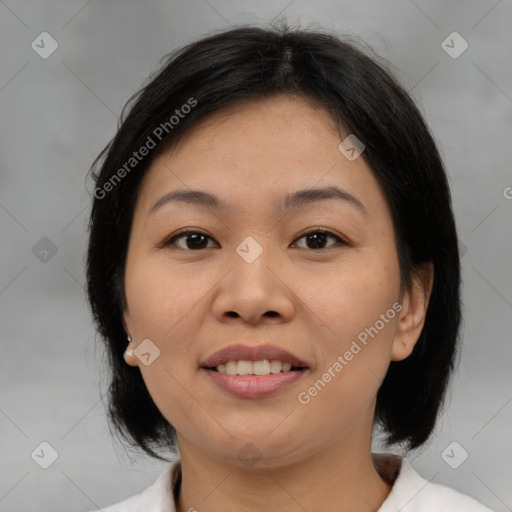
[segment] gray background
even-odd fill
[[[497,512],[512,510],[511,470],[512,380],[512,307],[511,236],[512,199],[511,147],[512,99],[512,0],[435,1],[417,0],[328,1],[282,0],[230,2],[226,0],[158,1],[42,1],[0,0],[0,218],[2,241],[0,248],[0,510],[4,512],[63,510],[77,512],[105,506],[137,493],[155,480],[163,465],[151,459],[129,455],[111,439],[100,395],[106,388],[102,349],[96,340],[84,294],[84,261],[91,186],[85,179],[89,164],[115,132],[120,109],[169,51],[213,30],[246,23],[263,24],[277,17],[305,27],[315,25],[360,37],[391,62],[401,80],[418,101],[436,137],[449,172],[462,252],[465,316],[462,357],[446,409],[431,443],[408,458],[424,477],[470,494]],[[60,46],[48,59],[42,59],[30,46],[42,31],[48,31]],[[43,440],[55,448],[59,458],[47,469],[40,468],[30,456]],[[443,51],[441,42],[456,30],[470,45],[456,60]],[[470,458],[453,470],[440,455],[455,440],[461,447],[449,452],[456,461],[466,449]],[[33,253],[33,246],[46,236],[58,251],[43,261]]]

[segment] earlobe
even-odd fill
[[[132,340],[130,336],[127,337],[129,343],[124,353],[124,358],[126,363],[131,366],[138,366],[137,359],[134,354],[133,351],[133,347],[131,347],[132,343]]]
[[[402,305],[402,310],[399,318],[396,335],[392,346],[391,361],[400,361],[405,359],[410,356],[421,334],[423,328],[433,286],[434,276],[434,267],[431,261],[415,271],[411,290],[407,290],[404,295],[404,299]]]
[[[137,360],[133,353],[133,349],[131,348],[127,348],[124,353],[124,358],[126,363],[131,366],[138,366]]]

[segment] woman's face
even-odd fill
[[[134,214],[125,274],[127,304],[124,321],[136,353],[127,361],[138,366],[153,400],[166,419],[176,428],[181,449],[185,444],[221,461],[241,464],[245,451],[269,467],[300,460],[340,443],[367,443],[371,434],[376,394],[391,360],[407,358],[421,331],[422,319],[400,292],[399,267],[391,215],[374,176],[362,158],[353,159],[353,152],[339,151],[340,138],[327,113],[301,100],[278,96],[256,101],[208,117],[190,131],[175,152],[166,152],[154,161],[142,183]],[[208,360],[220,350],[239,345],[251,349],[271,344],[275,351],[225,353],[224,360],[263,361],[258,363],[228,363],[224,370],[254,373],[279,372],[268,375],[230,375],[206,368]],[[174,191],[188,193],[197,191],[217,197],[218,207],[210,202],[160,200]],[[277,351],[283,349],[302,361],[307,369],[286,371],[288,366],[263,362],[288,359]],[[326,198],[317,192],[296,194],[304,189],[321,190],[334,186],[343,192]],[[193,231],[168,244],[163,243],[181,230]]]

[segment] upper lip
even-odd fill
[[[208,368],[212,368],[221,364],[225,364],[230,361],[248,360],[246,361],[278,360],[284,363],[289,363],[293,366],[298,367],[308,367],[307,363],[303,360],[284,349],[273,345],[268,345],[250,346],[238,344],[229,346],[219,350],[210,356],[201,365],[201,367]]]

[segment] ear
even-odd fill
[[[129,335],[132,338],[131,341],[127,341],[126,351],[124,354],[124,358],[126,363],[131,366],[138,366],[138,360],[133,353],[136,346],[132,332],[131,323],[129,315],[127,311],[123,311],[122,316],[122,322],[126,333],[127,339]]]
[[[424,325],[426,313],[433,285],[434,277],[434,266],[431,261],[414,272],[411,290],[407,290],[404,294],[396,335],[392,347],[392,361],[400,361],[407,358],[412,352],[419,338]]]

